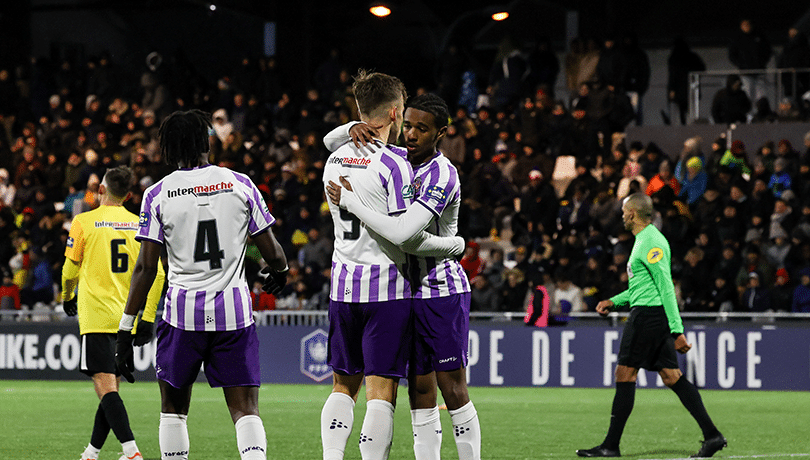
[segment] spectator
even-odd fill
[[[623,52],[627,64],[627,68],[623,85],[623,89],[630,100],[635,114],[636,124],[641,126],[643,118],[643,98],[649,87],[651,70],[650,68],[649,59],[644,51],[638,44],[638,38],[633,34],[628,34],[623,37]]]
[[[466,141],[463,135],[459,131],[457,125],[453,123],[447,126],[447,131],[445,136],[439,141],[438,148],[453,164],[457,169],[461,170],[466,160]]]
[[[675,197],[680,193],[680,185],[677,179],[673,176],[671,163],[667,160],[660,162],[658,174],[653,177],[648,184],[645,192],[648,196],[652,196],[666,187],[670,188]]]
[[[0,168],[0,209],[4,206],[8,207],[12,205],[14,199],[16,194],[16,188],[14,184],[10,182],[10,179],[8,170],[4,168]]]
[[[741,306],[741,310],[745,312],[760,313],[772,310],[771,305],[771,294],[769,289],[761,285],[760,280],[760,275],[755,271],[751,271],[748,276],[747,287],[742,296]]]
[[[791,309],[793,313],[810,313],[810,268],[805,267],[798,272],[800,283],[795,289],[793,293]]]
[[[227,109],[221,108],[214,111],[212,116],[213,120],[213,128],[220,142],[225,143],[228,137],[235,129],[232,123],[228,121]]]
[[[737,294],[731,286],[726,278],[720,274],[713,275],[713,287],[705,298],[701,310],[711,312],[729,312],[734,311],[737,303]]]
[[[790,283],[790,279],[788,271],[785,268],[781,268],[776,271],[776,277],[771,291],[772,297],[772,306],[775,311],[780,312],[787,312],[791,311],[791,304],[793,297],[794,287]]]
[[[806,35],[794,27],[788,28],[788,41],[783,48],[782,53],[776,58],[776,67],[780,69],[798,69],[810,67],[810,46]],[[795,74],[787,72],[782,75],[782,86],[784,89],[784,95],[788,97],[797,97],[802,95],[810,89],[810,74],[804,72]]]
[[[691,206],[695,205],[703,195],[706,189],[708,181],[708,176],[703,169],[703,164],[701,160],[698,156],[692,156],[686,163],[685,173],[680,177],[676,174],[675,178],[683,186],[677,196],[685,199],[687,204]]]
[[[719,124],[744,123],[747,121],[747,115],[751,108],[751,101],[746,93],[742,89],[742,79],[737,75],[729,75],[726,80],[725,88],[718,91],[713,98],[711,109],[711,114],[714,122]]]
[[[480,256],[480,245],[474,241],[468,241],[464,255],[460,262],[461,265],[467,275],[468,279],[472,279],[477,276],[483,273],[487,263]]]
[[[562,272],[557,277],[556,286],[552,295],[553,300],[550,306],[549,317],[549,325],[563,325],[568,323],[570,313],[587,311],[587,307],[584,301],[582,288],[572,283],[570,274],[566,272]]]
[[[787,162],[784,158],[779,158],[775,160],[773,165],[774,171],[769,180],[768,187],[772,195],[776,198],[780,198],[785,191],[791,189],[791,177],[786,170]]]
[[[36,304],[41,303],[48,304],[53,300],[54,292],[54,284],[51,269],[47,259],[43,257],[42,251],[38,248],[30,252],[30,262],[31,270],[25,285],[20,291],[20,299],[21,303],[30,309],[34,308]]]
[[[499,310],[500,300],[498,295],[498,291],[489,281],[486,276],[479,275],[472,278],[471,281],[472,286],[470,307],[471,311],[486,312],[495,312]]]
[[[773,267],[762,255],[758,246],[752,246],[747,251],[744,259],[740,267],[736,277],[735,282],[738,288],[739,294],[742,294],[747,285],[750,272],[755,272],[760,276],[759,283],[765,284],[769,280],[773,280],[775,271]]]
[[[707,263],[704,259],[704,253],[700,248],[693,247],[687,251],[684,260],[685,264],[683,266],[680,278],[681,292],[681,297],[683,298],[685,311],[702,311],[704,307],[704,302],[707,297],[709,274]]]
[[[1,286],[0,284],[0,310],[21,310],[20,288],[14,283],[10,273],[5,268],[2,271],[3,281]]]
[[[499,311],[505,311],[509,312],[520,311],[524,309],[525,302],[528,286],[525,279],[525,274],[520,270],[516,268],[504,270],[504,281],[500,291],[500,296],[502,300],[500,306]]]
[[[772,110],[770,102],[767,98],[763,97],[755,101],[755,112],[752,117],[751,122],[754,123],[772,123],[778,120],[778,114]]]
[[[784,267],[785,265],[787,256],[791,248],[790,240],[786,231],[778,224],[772,224],[770,231],[770,243],[765,246],[764,251],[765,257],[772,266],[777,267]]]
[[[747,155],[744,143],[739,140],[733,141],[730,149],[725,152],[719,163],[720,167],[725,166],[729,168],[734,172],[738,174],[743,174],[750,175],[752,171],[748,163]]]
[[[667,86],[668,100],[675,103],[678,109],[681,124],[685,124],[688,106],[689,88],[689,73],[706,70],[705,62],[693,51],[689,47],[685,40],[681,37],[677,37],[674,41],[672,51],[667,60],[668,68],[668,75]]]
[[[728,51],[729,60],[740,70],[758,70],[765,69],[772,55],[772,48],[765,35],[755,28],[750,19],[745,18],[740,21],[739,29],[732,39]],[[755,74],[744,77],[747,81],[746,89],[752,98],[757,99],[765,95],[764,81],[761,74]]]

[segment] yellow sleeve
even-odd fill
[[[154,322],[155,320],[158,303],[159,303],[163,288],[165,279],[165,273],[162,264],[158,263],[158,270],[153,283],[147,296],[146,304],[142,316],[143,320]]]
[[[62,299],[65,301],[73,299],[78,282],[79,276],[80,264],[67,257],[63,266],[61,283],[62,289]]]
[[[72,221],[68,238],[67,240],[65,254],[66,258],[77,262],[80,264],[83,259],[84,239],[83,228],[81,222],[77,215]]]

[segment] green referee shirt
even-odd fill
[[[667,316],[671,333],[683,333],[683,326],[677,304],[671,273],[671,256],[670,247],[665,237],[657,228],[650,224],[637,234],[627,265],[628,277],[628,289],[609,299],[617,306],[658,306],[663,305]]]

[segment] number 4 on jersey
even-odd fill
[[[198,227],[194,252],[194,258],[195,262],[208,261],[210,269],[221,269],[224,256],[224,251],[220,249],[216,224],[215,220],[198,221]]]

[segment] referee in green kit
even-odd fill
[[[684,377],[679,368],[675,351],[686,354],[691,348],[683,334],[683,326],[679,313],[671,273],[669,244],[661,232],[651,224],[653,206],[651,198],[640,192],[625,198],[622,209],[625,228],[636,236],[627,265],[629,278],[629,288],[608,300],[600,301],[595,310],[605,316],[615,307],[630,305],[631,309],[622,337],[616,371],[616,391],[613,402],[610,424],[606,438],[599,446],[575,451],[581,457],[620,457],[619,446],[623,430],[633,408],[637,375],[640,368],[657,371],[666,385],[673,390],[701,428],[704,438],[700,450],[692,457],[710,457],[727,445],[727,441],[714,425],[706,410],[696,387]]]

